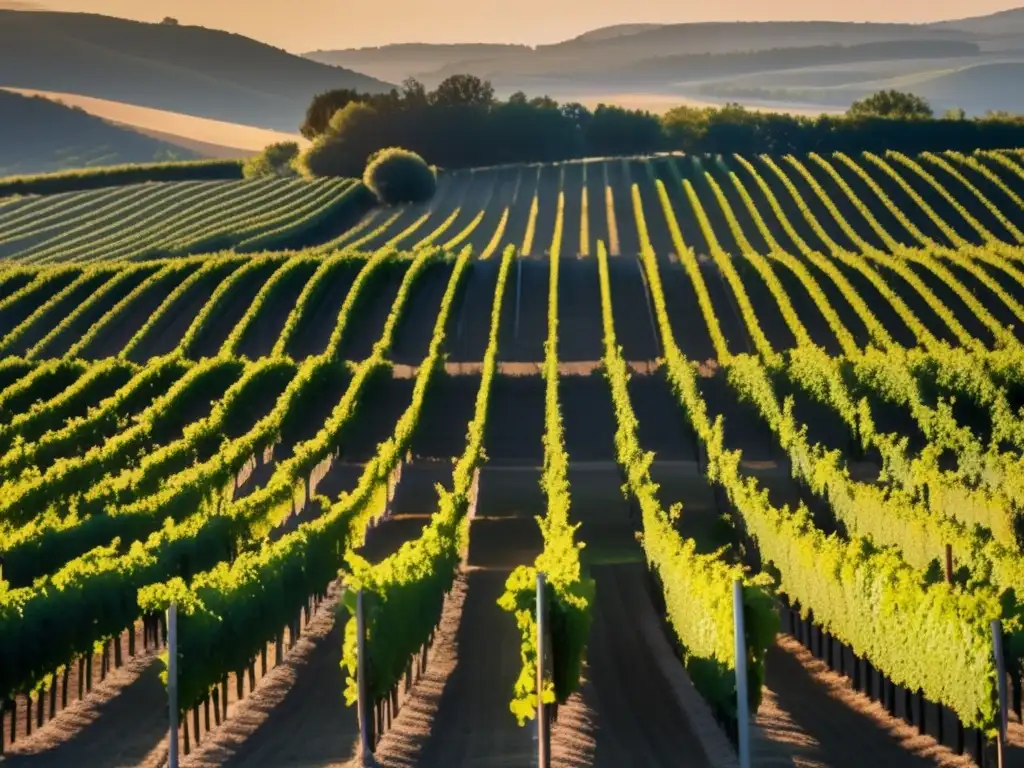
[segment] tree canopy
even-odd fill
[[[847,114],[852,117],[880,117],[906,119],[928,119],[934,116],[933,110],[925,99],[914,94],[892,90],[883,90],[865,98],[854,102],[849,109]]]
[[[648,112],[601,104],[592,109],[578,103],[559,104],[555,99],[518,92],[503,101],[496,98],[491,83],[471,75],[454,75],[429,92],[417,79],[406,79],[401,88],[374,95],[341,89],[319,94],[310,105],[300,132],[314,142],[301,161],[304,172],[314,175],[360,175],[370,155],[387,147],[404,147],[445,168],[553,161],[578,157],[629,155],[671,150],[695,153],[793,153],[843,151],[936,151],[1020,146],[1024,139],[1024,120],[1000,115],[973,119],[935,119],[927,102],[918,96],[892,91],[881,92],[854,104],[845,115],[808,116],[751,111],[736,103],[717,107],[680,106],[660,116]]]

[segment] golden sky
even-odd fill
[[[295,52],[319,49],[371,46],[395,42],[511,42],[531,44],[555,42],[601,26],[630,22],[673,22],[733,20],[773,20],[928,21],[984,14],[1020,5],[1023,0],[867,0],[822,3],[818,0],[719,0],[713,3],[681,3],[677,0],[519,0],[501,2],[469,0],[205,0],[39,0],[47,9],[92,12],[156,22],[165,15],[176,17],[180,22],[235,31]]]

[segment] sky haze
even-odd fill
[[[322,49],[373,46],[396,42],[505,42],[535,44],[555,42],[601,26],[632,22],[670,23],[704,21],[761,20],[929,21],[985,14],[1016,6],[1012,0],[872,0],[824,4],[815,0],[778,0],[769,4],[755,0],[727,0],[694,6],[667,0],[586,0],[517,0],[513,2],[479,2],[475,0],[381,0],[372,4],[327,0],[290,0],[283,2],[260,0],[171,0],[145,4],[137,0],[41,0],[46,9],[101,13],[147,21],[158,21],[165,15],[176,17],[183,24],[194,24],[237,32],[295,52]]]

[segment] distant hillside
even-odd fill
[[[960,107],[972,114],[981,114],[988,110],[1018,112],[1024,112],[1024,89],[1021,85],[1024,80],[1024,61],[1011,62],[997,62],[968,66],[953,70],[940,71],[924,76],[908,77],[892,81],[893,87],[901,87],[919,94],[927,99],[938,109]]]
[[[323,51],[315,51],[303,54],[305,58],[325,64],[350,68],[385,81],[399,83],[408,77],[432,72],[450,65],[469,60],[497,60],[510,55],[528,53],[531,49],[524,45],[482,44],[455,44],[445,45],[409,43],[364,48]]]
[[[107,122],[78,109],[39,97],[30,97],[0,90],[0,164],[0,176],[30,174],[106,165],[192,159],[200,156],[196,153]]]
[[[506,45],[394,45],[371,49],[317,52],[305,55],[320,61],[343,64],[396,82],[412,75],[431,88],[453,74],[469,73],[490,80],[502,98],[519,89],[533,95],[548,94],[563,101],[666,105],[676,103],[739,99],[753,108],[842,111],[855,99],[880,87],[898,87],[899,83],[926,82],[937,107],[960,106],[975,114],[990,109],[1024,110],[1024,89],[1018,98],[1006,84],[1001,67],[1024,63],[1024,12],[1023,8],[980,17],[927,24],[863,23],[810,21],[661,24],[623,24],[595,29],[559,43],[530,47]],[[940,88],[936,77],[979,67],[1000,79],[993,82],[975,82],[975,75],[946,78]]]
[[[614,38],[627,36],[649,31],[663,27],[666,24],[642,23],[635,23],[631,24],[622,24],[599,28],[586,32],[571,39],[575,41],[595,42]]]
[[[957,30],[979,35],[998,37],[1009,35],[1024,35],[1024,7],[981,16],[940,22],[928,26],[933,29],[942,31],[947,30]]]
[[[809,68],[832,67],[836,65],[875,62],[902,62],[907,60],[968,59],[978,57],[981,52],[977,43],[943,40],[895,40],[846,46],[829,45],[772,49],[746,52],[660,56],[621,64],[610,64],[601,69],[567,75],[547,77],[544,85],[567,87],[572,84],[598,86],[604,89],[657,89],[698,81],[707,81],[749,74],[759,74]],[[497,87],[505,89],[512,87],[517,78],[497,71],[489,76]]]
[[[966,30],[933,28],[925,25],[810,21],[806,22],[728,22],[677,24],[629,24],[597,29],[559,43],[532,48],[521,46],[440,46],[423,44],[305,54],[315,60],[346,64],[397,81],[413,75],[431,87],[450,75],[466,72],[491,79],[500,90],[543,87],[543,83],[609,76],[613,80],[637,68],[652,72],[668,64],[666,57],[745,54],[786,49],[833,47],[845,61],[841,48],[879,44],[934,45],[933,56],[964,55],[960,44],[975,45],[978,36]],[[680,79],[669,71],[665,73],[670,82]]]
[[[284,132],[220,121],[173,112],[61,92],[8,88],[13,91],[28,96],[41,96],[79,109],[116,125],[127,127],[141,133],[211,158],[236,159],[248,157],[274,142],[294,141],[305,147],[309,142],[296,132]]]
[[[957,30],[939,30],[912,24],[834,22],[810,21],[786,21],[782,22],[715,22],[660,25],[643,31],[625,35],[600,35],[595,39],[585,35],[555,44],[538,46],[536,52],[539,56],[573,54],[586,56],[611,55],[633,59],[685,53],[717,53],[825,45],[848,45],[897,40],[948,39],[969,39],[971,34]]]
[[[313,94],[339,86],[374,92],[390,89],[390,84],[340,67],[327,66],[239,35],[200,27],[143,23],[92,14],[0,10],[0,85],[74,93],[204,117],[286,131],[295,131]]]

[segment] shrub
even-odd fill
[[[243,165],[243,176],[248,179],[266,176],[291,176],[297,173],[295,163],[299,155],[299,145],[295,142],[279,142],[268,145],[261,153],[246,160]]]
[[[363,176],[363,182],[383,203],[392,204],[424,202],[432,197],[436,189],[436,172],[415,152],[396,147],[392,147],[376,151],[368,160]]]

